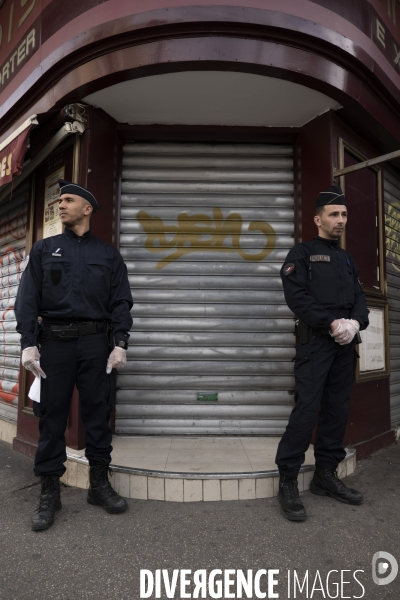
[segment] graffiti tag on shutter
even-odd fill
[[[205,214],[198,214],[190,215],[184,211],[177,216],[178,225],[166,225],[161,218],[156,216],[152,217],[144,210],[139,211],[137,217],[147,237],[145,247],[149,252],[160,253],[170,249],[170,254],[159,261],[156,268],[161,269],[185,255],[192,252],[204,251],[217,252],[236,252],[246,261],[260,261],[267,257],[276,246],[276,234],[274,229],[267,221],[251,221],[246,232],[261,232],[265,238],[261,251],[254,254],[246,252],[241,246],[240,238],[243,233],[243,219],[239,213],[231,213],[224,219],[221,208],[213,208],[213,218]],[[166,234],[176,234],[168,242]],[[230,237],[232,244],[228,245],[224,242]]]
[[[385,216],[386,247],[386,257],[391,260],[394,268],[398,271],[400,271],[400,213],[391,206],[388,206],[388,210]]]

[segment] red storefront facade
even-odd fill
[[[5,236],[12,231],[21,242],[11,270],[3,257],[3,339],[4,392],[2,413],[16,449],[32,455],[37,439],[37,423],[26,395],[29,381],[15,363],[18,359],[11,315],[18,280],[31,244],[44,235],[49,177],[63,169],[64,177],[88,187],[98,198],[102,209],[93,219],[93,233],[122,249],[137,299],[130,370],[118,380],[115,433],[280,434],[292,406],[291,319],[278,296],[277,266],[291,244],[314,236],[313,209],[316,195],[331,184],[337,169],[399,149],[400,140],[400,11],[394,2],[358,0],[351,3],[301,0],[216,2],[151,0],[146,2],[84,0],[80,2],[6,0],[0,7],[0,144],[35,114],[38,124],[30,130],[30,143],[21,180],[14,179],[16,189],[0,188],[0,220]],[[384,217],[398,206],[396,161],[348,175],[340,181],[345,190],[350,216],[345,245],[358,263],[369,306],[376,313],[376,338],[362,340],[376,352],[364,357],[352,394],[351,412],[345,440],[362,457],[394,441],[397,412],[396,347],[400,345],[400,318],[397,326],[397,229]],[[156,212],[170,233],[186,197],[191,207],[205,206],[216,222],[240,210],[243,222],[260,223],[264,215],[281,237],[273,251],[258,259],[259,238],[255,242],[253,258],[243,251],[224,264],[218,284],[214,274],[229,248],[220,246],[221,254],[207,254],[200,241],[191,255],[182,253],[160,265],[151,262],[159,246],[149,238]],[[68,446],[82,447],[83,433],[75,394],[67,435]],[[78,124],[56,144],[52,143],[66,122]],[[224,348],[217,372],[211,358],[215,348]],[[2,257],[10,255],[10,240],[5,237],[1,247]],[[23,190],[15,209],[6,210],[19,190]],[[218,399],[201,404],[205,390]],[[157,309],[170,323],[168,327],[157,321]],[[259,286],[259,300],[250,299],[254,284]],[[200,305],[213,319],[200,321]],[[224,217],[211,210],[225,202]],[[198,300],[198,289],[207,289],[206,299]],[[237,296],[232,309],[221,306]],[[219,284],[230,293],[218,297]],[[249,226],[243,237],[252,244]],[[263,310],[263,292],[270,308]],[[9,225],[18,214],[22,223]],[[270,156],[264,166],[258,157]],[[238,251],[233,241],[228,253]],[[142,211],[134,214],[135,201]],[[269,199],[263,210],[264,193]],[[235,278],[230,288],[226,279]]]

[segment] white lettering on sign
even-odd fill
[[[394,63],[397,65],[399,64],[400,58],[400,49],[397,48],[396,44],[394,44],[394,47],[396,55],[394,59]]]
[[[0,70],[0,85],[5,85],[11,76],[19,65],[25,61],[30,54],[32,54],[36,46],[36,32],[33,28],[27,35],[15,51],[5,63]]]
[[[14,9],[15,2],[12,2],[10,6],[10,11],[8,17],[8,34],[7,43],[14,43],[17,32],[15,28]],[[31,0],[31,2],[25,11],[18,20],[18,16],[22,12],[17,5],[16,10],[16,18],[18,22],[18,30],[34,9],[37,0]],[[20,0],[20,6],[23,10],[27,4],[29,0]],[[0,47],[3,40],[3,28],[0,24]],[[4,1],[0,3],[0,4],[4,4]],[[3,12],[1,16],[5,16]],[[3,24],[6,19],[5,17]]]
[[[4,156],[0,163],[0,179],[11,174],[11,173],[12,152],[6,156]],[[1,186],[1,181],[0,184]]]
[[[23,15],[19,20],[18,25],[18,27],[20,27],[32,11],[35,5],[36,0],[33,0],[32,2]],[[21,7],[23,7],[27,4],[28,0],[21,0]]]
[[[377,19],[376,20],[376,36],[380,43],[385,47],[385,29],[381,22]]]
[[[394,25],[396,25],[396,0],[387,0],[387,10],[389,18],[391,19]]]

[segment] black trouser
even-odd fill
[[[334,469],[345,457],[346,453],[343,447],[343,440],[349,413],[350,393],[354,378],[356,361],[355,340],[349,344],[341,346],[330,337],[317,337],[310,343],[296,346],[295,367],[295,406],[290,416],[288,425],[278,447],[276,460],[280,473],[289,477],[297,477],[299,470],[305,459],[305,454],[310,444],[313,428],[318,415],[317,431],[314,449],[316,467]]]
[[[67,459],[66,454],[65,431],[75,382],[79,391],[81,414],[86,433],[86,449],[85,453],[90,465],[97,463],[109,464],[111,460],[111,447],[112,433],[108,423],[113,399],[113,373],[107,376],[106,367],[109,351],[108,342],[105,333],[98,333],[67,340],[59,340],[47,339],[42,341],[40,351],[41,356],[40,364],[47,377],[41,380],[41,403],[34,402],[34,414],[40,418],[39,425],[40,436],[35,458],[34,471],[36,476],[54,474],[62,477],[66,469],[63,464]]]

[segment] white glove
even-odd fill
[[[337,321],[339,322],[338,326],[335,330],[331,331],[330,332],[331,337],[334,337],[336,342],[336,338],[343,332],[343,325],[346,319],[342,318]]]
[[[39,362],[40,358],[40,354],[37,347],[29,347],[23,350],[21,360],[23,365],[25,369],[31,371],[36,377],[40,377],[46,378],[46,375],[41,368]]]
[[[358,322],[350,319],[344,319],[339,325],[339,327],[331,334],[335,339],[335,341],[341,345],[345,345],[350,343],[358,332],[359,330],[359,326]]]
[[[120,347],[116,346],[112,351],[108,359],[107,366],[106,370],[107,374],[111,374],[112,368],[123,368],[126,364],[126,350]]]
[[[336,341],[341,345],[345,345],[350,343],[358,332],[360,327],[358,322],[354,320],[350,319],[345,319],[345,326],[347,334],[346,335],[342,340],[340,336],[339,336]]]

